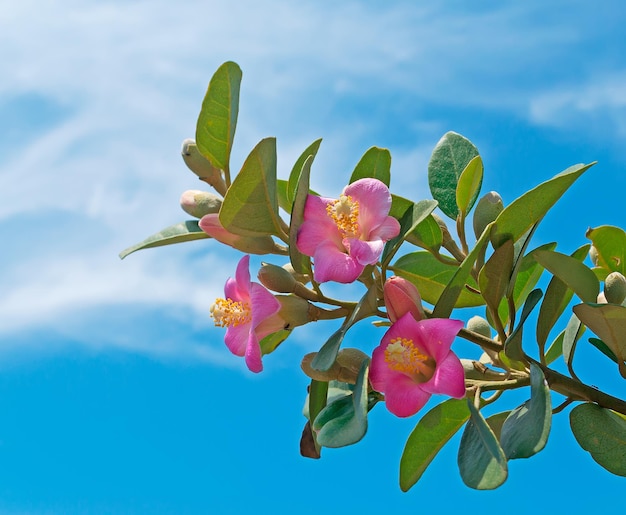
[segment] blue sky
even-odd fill
[[[362,153],[373,144],[392,150],[392,190],[415,199],[429,198],[425,170],[432,147],[447,130],[459,131],[477,144],[485,164],[484,191],[499,190],[506,203],[572,164],[598,160],[549,215],[536,235],[538,245],[558,236],[561,250],[568,253],[584,243],[587,226],[622,225],[626,130],[626,10],[620,2],[481,2],[479,8],[467,2],[219,2],[24,1],[2,7],[0,22],[0,240],[0,463],[0,513],[337,513],[436,509],[445,514],[462,507],[512,501],[518,513],[581,513],[609,511],[617,502],[601,494],[623,490],[623,480],[605,472],[574,442],[564,414],[556,417],[547,449],[533,459],[511,463],[509,481],[496,492],[473,492],[463,486],[455,466],[458,439],[443,451],[415,489],[403,495],[396,484],[401,449],[417,418],[397,420],[379,405],[371,414],[368,436],[356,447],[327,451],[320,462],[298,456],[306,378],[298,372],[301,355],[320,347],[332,326],[305,327],[265,361],[265,373],[255,377],[223,347],[222,330],[213,327],[207,310],[233,271],[238,254],[204,242],[140,252],[120,262],[118,252],[163,227],[186,219],[177,202],[182,191],[199,186],[180,158],[181,140],[194,135],[196,119],[210,76],[223,61],[234,60],[243,68],[240,115],[232,161],[235,169],[260,138],[278,137],[279,176],[286,177],[296,157],[313,139],[325,138],[313,168],[312,187],[326,195],[338,194]],[[623,382],[602,379],[616,372],[584,349],[577,358],[584,380],[607,381],[606,388],[623,397]],[[371,350],[377,338],[366,328],[354,331],[352,344]],[[512,396],[508,409],[525,399]]]

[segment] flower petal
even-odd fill
[[[344,194],[350,196],[359,203],[359,223],[361,230],[363,239],[370,239],[369,234],[372,229],[381,225],[388,216],[391,205],[391,195],[386,185],[377,179],[367,178],[356,180],[344,189]]]
[[[349,255],[362,265],[374,264],[377,262],[384,248],[384,242],[380,240],[372,241],[364,241],[354,238],[346,238],[348,244],[346,246],[349,250]]]
[[[431,396],[431,394],[425,391],[408,377],[401,373],[391,373],[387,379],[384,392],[386,406],[390,412],[399,417],[407,417],[415,414],[425,405]]]
[[[251,323],[234,326],[229,326],[226,331],[225,338],[225,343],[229,350],[235,355],[240,356],[244,356],[248,343],[251,327]]]
[[[340,251],[332,241],[326,241],[318,246],[314,254],[314,279],[318,282],[322,282],[333,281],[341,283],[351,283],[355,281],[363,271],[364,266],[355,261],[352,257]]]
[[[392,372],[388,365],[387,361],[385,359],[385,352],[388,342],[380,345],[374,349],[370,365],[369,376],[370,383],[375,390],[382,392],[385,390],[385,386],[388,378]]]
[[[426,351],[438,363],[446,357],[457,334],[463,326],[463,322],[459,320],[430,318],[420,321],[417,328],[417,332],[413,337],[415,342]]]
[[[441,394],[448,395],[455,398],[461,398],[465,396],[465,380],[463,367],[459,359],[453,352],[449,352],[447,356],[441,361],[437,362],[437,366],[433,377],[428,381],[420,385],[423,390],[434,394]]]
[[[334,200],[312,195],[308,195],[305,205],[304,216],[304,221],[299,229],[296,246],[304,255],[313,256],[317,247],[323,242],[330,239],[335,243],[337,247],[341,247],[341,236],[336,225],[328,215],[326,208],[329,203]]]
[[[278,300],[263,286],[253,281],[250,286],[250,306],[252,313],[252,326],[253,330],[264,320],[275,314],[279,311],[281,306]]]
[[[219,215],[216,213],[211,213],[202,217],[198,223],[199,227],[206,233],[213,238],[222,243],[232,246],[238,238],[238,236],[226,230],[219,221]]]
[[[245,351],[245,361],[250,371],[256,373],[261,372],[263,368],[261,356],[261,350],[260,346],[259,341],[254,332],[250,332],[248,342]]]
[[[384,241],[387,241],[399,235],[400,229],[400,225],[398,221],[394,218],[388,215],[385,220],[378,226],[371,229],[369,237],[372,238],[379,238]]]

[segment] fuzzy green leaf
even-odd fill
[[[235,132],[238,114],[240,85],[242,76],[241,70],[235,62],[226,62],[220,66],[213,76],[209,84],[198,119],[196,129],[196,143],[199,150],[217,169],[227,170],[229,166],[229,160]]]
[[[126,249],[119,253],[119,257],[123,259],[130,254],[139,250],[190,241],[209,238],[207,234],[199,228],[197,220],[190,220],[170,226],[150,236],[141,242]]]

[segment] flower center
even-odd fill
[[[221,327],[235,327],[241,324],[245,324],[251,320],[251,311],[248,304],[240,301],[236,301],[229,299],[218,298],[211,307],[210,310],[211,315],[215,322],[215,325]]]
[[[435,360],[430,356],[421,352],[414,344],[412,339],[404,338],[396,338],[391,340],[385,351],[385,359],[390,369],[401,372],[412,378],[415,382],[420,383],[426,382],[433,376],[436,366]]]
[[[326,209],[329,216],[333,219],[343,238],[352,237],[356,237],[359,233],[359,226],[358,222],[359,212],[359,203],[350,196],[342,195],[338,199],[328,204]]]

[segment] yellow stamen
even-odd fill
[[[396,338],[391,340],[385,351],[385,359],[390,369],[401,372],[409,376],[417,382],[421,383],[429,380],[433,375],[435,370],[436,364],[433,358],[423,353],[414,345],[413,340],[406,338]]]
[[[359,234],[359,226],[358,222],[359,216],[359,203],[351,198],[351,196],[341,195],[338,200],[333,201],[327,205],[327,213],[333,220],[337,226],[343,238],[350,237],[357,237]]]
[[[234,327],[249,322],[251,318],[251,311],[248,304],[240,301],[236,301],[229,299],[217,298],[210,309],[211,316],[213,317],[216,326],[223,327]]]

